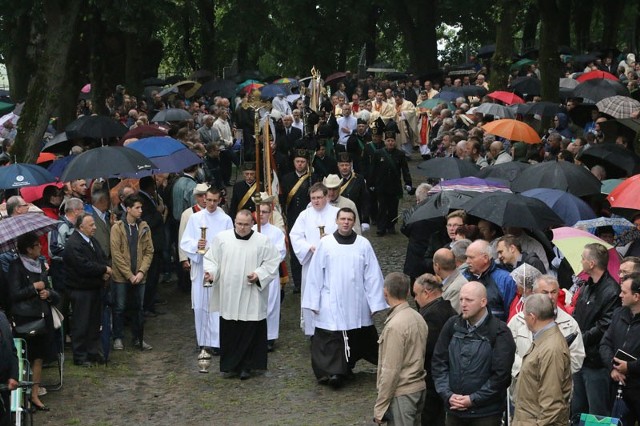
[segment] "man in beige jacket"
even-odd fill
[[[378,341],[379,347],[377,377],[377,387],[378,395],[374,409],[374,421],[379,424],[385,422],[389,425],[420,425],[422,411],[425,400],[425,379],[424,361],[428,331],[427,326],[420,314],[410,307],[406,299],[409,292],[409,278],[401,273],[391,273],[384,280],[384,296],[391,308]]]

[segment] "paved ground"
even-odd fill
[[[74,366],[68,350],[62,390],[50,393],[41,399],[52,409],[49,413],[36,413],[35,424],[54,425],[306,425],[370,425],[375,397],[376,367],[363,361],[355,368],[356,379],[337,391],[316,384],[310,365],[309,344],[299,328],[299,295],[293,295],[289,286],[282,310],[281,335],[275,351],[269,356],[268,371],[247,381],[223,378],[219,372],[218,358],[214,358],[209,374],[199,374],[196,360],[197,354],[190,296],[179,291],[173,282],[160,285],[161,296],[169,301],[163,308],[167,314],[147,320],[145,340],[154,346],[153,351],[141,353],[126,346],[125,351],[113,353],[109,366],[87,369]],[[371,232],[366,235],[372,241],[384,273],[402,270],[407,239],[400,234],[381,238]],[[46,369],[44,377],[50,381],[56,376],[53,369]],[[413,202],[413,197],[406,196],[401,205],[406,208]],[[411,165],[414,182],[418,180],[414,161]],[[385,319],[383,313],[376,316],[378,326]]]

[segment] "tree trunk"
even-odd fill
[[[537,27],[540,19],[539,17],[540,15],[536,4],[530,4],[525,13],[523,29],[523,49],[536,47],[535,46],[536,39],[537,35]]]
[[[558,45],[562,45],[571,46],[571,29],[570,22],[568,22],[569,18],[571,15],[571,0],[557,0],[557,5],[558,13],[564,18],[555,29],[557,35],[557,39]],[[556,46],[556,54],[557,52],[557,44]]]
[[[8,35],[10,34],[11,42],[4,52],[7,75],[9,83],[11,98],[15,101],[24,101],[27,96],[29,83],[35,72],[36,66],[34,62],[33,54],[36,48],[31,44],[32,38],[31,34],[32,28],[31,13],[25,13],[18,16],[12,21],[7,20],[4,24]],[[7,19],[6,15],[3,19]]]
[[[602,48],[608,48],[615,47],[618,40],[618,33],[622,19],[625,4],[624,0],[607,0],[603,5],[603,27]]]
[[[520,1],[510,0],[502,0],[500,4],[500,15],[496,25],[496,49],[491,61],[491,90],[505,90],[508,85],[508,80],[512,53],[514,50],[513,40],[515,19],[520,5]]]
[[[199,25],[200,29],[200,54],[199,60],[201,68],[214,72],[215,72],[217,66],[216,53],[217,53],[216,44],[215,13],[215,0],[197,0],[196,5],[200,19]]]
[[[578,53],[584,53],[588,47],[589,42],[591,38],[591,24],[594,4],[593,0],[575,0],[573,7],[573,25],[575,29],[576,41],[575,46]]]
[[[558,80],[560,73],[560,64],[557,52],[558,40],[558,34],[557,30],[564,22],[561,16],[555,0],[538,0],[538,5],[541,15],[540,48],[539,60],[538,60],[541,77],[541,93],[543,100],[555,102],[558,98],[559,94],[559,89]]]
[[[366,64],[371,65],[376,62],[377,54],[376,38],[378,35],[377,23],[380,16],[381,10],[378,5],[375,4],[370,6],[365,27],[365,32],[367,36],[365,44],[366,48]]]
[[[415,73],[419,74],[430,70],[437,69],[437,57],[436,18],[437,0],[429,0],[418,6],[414,13],[409,12],[411,9],[405,0],[397,0],[394,5],[395,15],[405,39],[405,44],[410,62],[409,68]],[[416,15],[416,20],[412,19],[412,15]]]
[[[195,58],[191,41],[191,37],[192,23],[189,16],[191,4],[188,0],[182,7],[182,29],[183,33],[182,40],[183,47],[187,61],[192,70],[196,70],[199,68]]]
[[[39,59],[38,68],[30,85],[17,134],[14,152],[20,162],[34,162],[40,151],[42,138],[52,113],[56,108],[61,90],[62,81],[67,78],[66,72],[73,39],[78,27],[78,23],[84,0],[70,0],[58,1],[50,0],[43,3],[44,14],[47,22],[44,52]]]

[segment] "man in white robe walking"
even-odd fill
[[[316,183],[310,187],[309,192],[312,206],[300,213],[289,234],[293,251],[302,266],[301,293],[301,301],[304,297],[306,278],[310,263],[322,236],[331,234],[337,230],[336,217],[339,209],[328,204],[328,189],[321,183]],[[301,308],[301,326],[306,336],[313,336],[315,327],[313,321],[313,313],[307,309]]]
[[[388,308],[384,295],[383,287],[384,279],[373,249],[368,240],[356,234],[354,230],[356,214],[352,209],[346,207],[340,209],[335,220],[339,229],[321,240],[310,263],[306,277],[306,287],[303,293],[302,307],[314,312],[315,331],[312,343],[312,366],[319,383],[340,387],[344,379],[350,376],[357,361],[361,358],[377,365],[378,355],[378,336],[373,320],[374,313]]]
[[[196,338],[199,346],[211,350],[214,355],[218,355],[220,346],[219,325],[219,312],[210,309],[210,300],[212,296],[212,287],[204,287],[204,267],[202,251],[210,251],[215,237],[222,231],[233,228],[232,219],[217,206],[221,200],[221,195],[218,189],[212,187],[207,190],[205,201],[207,208],[192,214],[188,221],[183,235],[180,242],[180,247],[186,254],[190,261],[190,275],[192,283],[191,289],[192,303],[195,319]],[[202,239],[202,227],[206,227],[206,238]]]

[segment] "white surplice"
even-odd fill
[[[209,309],[210,301],[212,292],[211,287],[204,287],[204,270],[203,255],[197,252],[199,240],[201,236],[201,227],[206,226],[207,251],[211,251],[211,244],[219,232],[233,228],[232,220],[221,208],[217,208],[212,214],[205,209],[192,214],[188,220],[179,246],[191,262],[190,276],[192,283],[191,289],[192,309],[194,310],[196,335],[199,346],[220,348],[219,331],[219,313]]]
[[[279,336],[280,310],[281,306],[280,285],[280,277],[278,273],[274,279],[269,285],[268,303],[267,312],[267,340],[276,340]],[[261,226],[260,232],[269,238],[280,254],[280,263],[285,258],[287,251],[285,241],[285,236],[282,230],[275,226],[268,223]],[[252,229],[257,232],[257,225],[254,225]]]
[[[373,313],[386,309],[388,306],[384,298],[383,287],[383,275],[371,244],[367,239],[358,235],[352,244],[340,244],[332,234],[321,240],[311,261],[306,276],[306,287],[302,300],[302,307],[314,312],[314,322],[316,327],[332,331],[345,331],[373,325]]]
[[[293,251],[302,266],[301,293],[301,301],[304,296],[305,290],[306,275],[313,255],[312,247],[317,247],[320,241],[320,235],[319,226],[324,226],[325,235],[329,235],[337,230],[336,218],[339,209],[327,203],[325,207],[319,211],[312,207],[309,207],[300,214],[291,230],[289,235]],[[301,308],[301,327],[304,331],[305,335],[312,336],[314,332],[313,314],[310,310]]]

